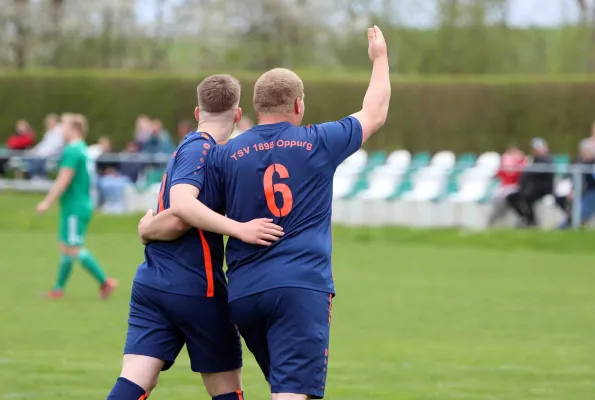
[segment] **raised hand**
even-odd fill
[[[368,46],[368,54],[371,61],[372,62],[382,58],[387,58],[387,47],[385,39],[381,30],[375,24],[372,28],[368,28],[367,32],[369,48]]]
[[[268,246],[280,239],[284,234],[282,227],[272,223],[273,219],[264,218],[256,219],[241,224],[240,230],[235,236],[240,240],[247,243]]]

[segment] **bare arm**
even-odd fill
[[[363,101],[362,110],[352,115],[354,117],[359,120],[362,127],[362,142],[366,142],[369,138],[383,126],[386,120],[388,112],[391,94],[391,90],[389,68],[386,43],[381,30],[376,26],[368,29],[368,36],[369,46],[368,51],[370,59],[372,62],[372,72],[369,85]]]
[[[182,221],[182,220],[174,216],[171,209],[167,209],[154,216],[153,210],[149,210],[140,221],[138,227],[138,233],[141,240],[144,244],[148,243],[150,241],[168,241],[177,239],[187,232],[190,226]]]
[[[282,228],[273,224],[271,219],[258,219],[245,223],[241,223],[228,218],[210,209],[197,199],[199,193],[199,189],[189,184],[179,184],[173,186],[170,190],[170,206],[173,216],[177,217],[186,223],[199,229],[224,235],[236,238],[248,243],[264,245],[269,245],[283,235]]]
[[[45,212],[66,190],[70,185],[72,181],[74,174],[74,170],[70,168],[61,168],[55,181],[52,187],[41,203],[37,206],[37,211],[41,213]]]
[[[228,236],[235,237],[240,229],[240,223],[221,215],[210,209],[197,200],[199,189],[194,186],[187,184],[179,184],[174,186],[170,190],[170,202],[172,215],[193,226],[199,229],[221,234]]]

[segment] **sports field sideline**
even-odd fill
[[[450,399],[536,399],[585,400],[595,398],[595,232],[523,232],[501,231],[474,233],[451,231],[359,230],[335,229],[334,272],[338,293],[334,303],[327,396],[328,400],[397,399],[443,400]],[[0,241],[2,278],[0,284],[0,399],[104,399],[119,374],[131,280],[143,254],[135,233],[138,216],[116,217],[97,216],[91,225],[88,245],[109,272],[120,280],[121,286],[109,302],[100,302],[97,287],[81,268],[76,268],[64,299],[51,302],[40,297],[52,285],[56,271],[56,211],[39,218],[34,213],[37,196],[0,192]],[[207,399],[198,377],[190,372],[186,356],[182,357],[170,372],[164,373],[151,399]],[[247,400],[268,400],[267,387],[251,355],[245,351],[244,381]]]

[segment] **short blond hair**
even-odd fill
[[[200,83],[197,88],[198,105],[200,109],[206,112],[215,114],[225,112],[239,106],[241,91],[241,86],[238,80],[230,75],[222,74],[209,76]]]
[[[264,73],[255,84],[253,100],[254,109],[258,113],[268,114],[287,113],[292,111],[295,103],[295,100],[304,96],[304,86],[302,81],[297,74],[290,70],[281,68],[277,68]]]
[[[86,117],[81,114],[66,113],[62,115],[61,120],[63,124],[68,124],[82,136],[86,136],[88,132],[88,121]]]

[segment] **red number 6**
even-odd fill
[[[272,164],[265,170],[263,182],[265,195],[268,207],[272,214],[278,217],[282,217],[288,215],[292,208],[293,204],[293,196],[291,190],[286,184],[280,183],[273,184],[273,176],[275,172],[278,174],[280,179],[284,179],[289,178],[289,174],[285,166],[281,164]],[[275,200],[275,193],[278,192],[282,194],[283,202],[282,207],[278,207]]]

